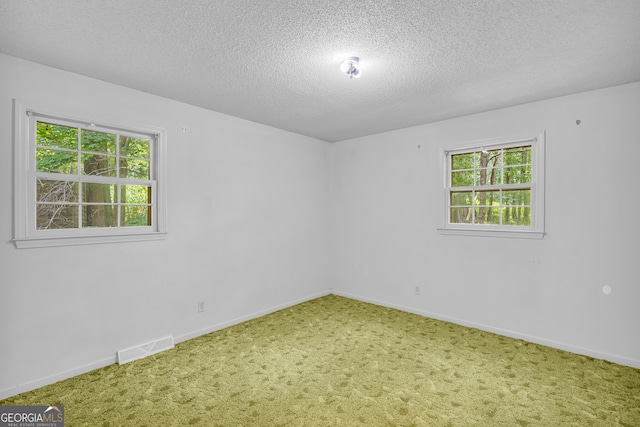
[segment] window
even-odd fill
[[[119,127],[57,116],[25,108],[16,102],[16,115],[17,119],[15,197],[16,209],[15,244],[19,248],[159,239],[164,237],[164,152],[164,131],[160,129]]]
[[[460,149],[443,151],[444,163],[444,178],[445,218],[444,225],[439,231],[443,234],[457,234],[513,237],[542,238],[544,234],[544,133],[538,137],[487,141]]]

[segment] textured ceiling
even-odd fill
[[[337,141],[507,106],[640,80],[640,0],[463,0],[360,0],[356,1],[302,0],[1,0],[0,5],[0,52],[268,125],[328,141]],[[361,57],[362,78],[351,80],[338,70],[341,60],[349,56]]]

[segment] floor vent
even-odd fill
[[[122,364],[137,360],[162,351],[170,349],[174,347],[173,336],[169,336],[151,342],[126,349],[117,351],[117,358],[118,364]]]

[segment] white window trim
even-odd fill
[[[476,141],[454,146],[455,148],[440,148],[442,186],[443,190],[441,227],[437,229],[440,234],[447,235],[517,238],[530,239],[542,239],[546,233],[544,223],[545,181],[545,131],[535,135],[519,135]],[[521,143],[530,143],[532,147],[532,173],[531,196],[532,224],[528,227],[449,223],[449,195],[447,190],[449,169],[447,162],[451,153],[464,152],[474,149],[490,149],[495,146],[503,146],[509,144],[518,144]]]
[[[26,105],[14,98],[14,237],[13,242],[18,249],[127,242],[161,240],[166,238],[166,129],[151,126],[125,125],[127,124],[111,125],[102,121],[85,120],[62,114],[52,113],[35,105]],[[32,169],[32,156],[35,156],[31,142],[30,111],[36,112],[40,116],[46,116],[75,122],[98,123],[102,126],[114,129],[125,129],[146,134],[155,135],[156,139],[154,154],[156,173],[154,226],[146,227],[91,229],[69,230],[35,230],[35,225],[31,223],[34,215],[29,211],[34,207],[33,192],[28,190],[30,185],[34,185],[35,173]]]

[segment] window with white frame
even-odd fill
[[[16,112],[17,122],[15,195],[16,211],[15,244],[19,248],[159,239],[165,235],[164,216],[164,130],[155,128],[132,128],[115,126],[57,116],[26,108],[17,103]]]
[[[444,226],[438,230],[444,234],[459,234],[513,237],[542,238],[544,234],[544,133],[536,137],[526,138],[514,138],[487,141],[452,150],[443,150],[444,166]]]

